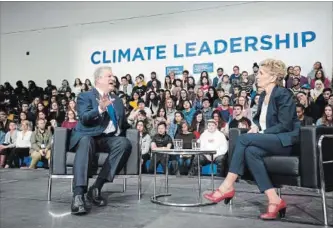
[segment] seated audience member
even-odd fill
[[[248,93],[250,93],[253,87],[254,81],[250,80],[248,74],[248,72],[247,71],[243,71],[241,75],[240,83],[239,85],[241,86],[242,90],[244,90]]]
[[[124,77],[121,77],[121,85],[119,87],[119,91],[121,91],[125,93],[126,95],[131,96],[133,88],[131,84],[129,84],[129,83],[126,76],[122,76]]]
[[[174,116],[174,120],[171,123],[168,129],[168,134],[173,140],[174,138],[177,134],[180,129],[179,123],[180,124],[184,119],[184,114],[182,112],[178,111],[176,111]]]
[[[230,82],[229,75],[223,75],[222,81],[219,84],[218,82],[217,89],[222,89],[226,92],[224,93],[232,93],[232,87]]]
[[[158,108],[159,108],[159,102],[157,94],[153,91],[150,91],[147,95],[146,101],[145,103],[145,107],[149,109],[151,114],[151,117],[154,118],[156,117]]]
[[[183,88],[180,92],[180,100],[179,98],[176,102],[176,110],[182,111],[184,109],[183,106],[184,101],[189,100],[188,96],[188,92],[184,89]]]
[[[315,87],[312,89],[310,91],[311,99],[312,97],[313,101],[317,101],[315,100],[322,94],[324,87],[324,85],[322,81],[321,80],[317,80],[315,83]]]
[[[166,76],[165,79],[164,85],[164,89],[167,90],[171,91],[174,87],[174,85],[170,77],[171,76]]]
[[[9,131],[9,123],[10,121],[8,119],[8,115],[6,111],[2,110],[0,110],[0,124],[2,124],[3,130],[5,133]]]
[[[243,123],[243,126],[245,121],[247,125],[249,127],[251,127],[251,120],[247,119],[249,118],[244,117],[242,112],[243,110],[243,106],[238,104],[236,104],[233,108],[233,110],[235,118],[230,122],[229,127],[230,128],[239,128],[239,123]]]
[[[294,77],[292,81],[292,83],[293,83],[291,88],[290,89],[291,92],[296,96],[297,93],[301,92],[301,86],[300,79],[298,77]]]
[[[28,130],[29,126],[29,122],[25,120],[26,121],[22,121],[22,131],[18,131],[14,149],[10,152],[5,168],[9,168],[13,167],[13,161],[14,163],[14,167],[19,167],[20,165],[19,160],[21,160],[21,167],[23,167],[27,165],[23,163],[24,156],[25,157],[29,156],[29,152],[31,147],[31,139],[32,131]]]
[[[51,102],[51,106],[50,111],[48,116],[48,120],[50,121],[54,119],[55,120],[56,120],[58,126],[61,126],[61,124],[65,119],[65,112],[61,111],[59,108],[59,106],[57,102],[53,102],[52,104]]]
[[[179,94],[183,87],[182,82],[180,79],[175,79],[175,83],[173,88],[171,89],[171,93],[173,96],[177,96],[175,95]]]
[[[330,88],[325,88],[323,91],[323,92],[317,99],[315,103],[319,109],[319,117],[321,117],[323,115],[325,107],[328,103],[329,98],[332,93],[332,89]]]
[[[9,125],[9,131],[6,133],[4,141],[0,146],[0,167],[3,168],[5,167],[6,161],[7,156],[8,156],[15,146],[17,135],[16,125],[14,122],[10,122]]]
[[[51,144],[52,136],[51,132],[46,129],[46,121],[42,119],[39,119],[37,123],[37,127],[36,131],[33,132],[31,138],[31,146],[30,155],[32,159],[31,158],[31,163],[29,167],[31,169],[35,169],[38,162],[39,161],[43,159],[48,161],[48,165],[50,161],[51,151]]]
[[[221,116],[221,114],[218,110],[214,110],[212,114],[211,119],[215,120],[215,121],[217,124],[217,129],[223,133],[226,137],[228,137],[229,129],[228,123],[224,121],[223,120]]]
[[[29,130],[33,130],[33,123],[27,119],[27,114],[25,112],[21,112],[20,115],[19,120],[17,126],[17,130],[21,131],[21,122],[27,120],[29,124]]]
[[[240,94],[241,88],[239,85],[235,85],[237,86],[233,87],[233,93],[231,93],[230,100],[230,104],[233,105],[237,103],[238,98]]]
[[[235,87],[235,86],[240,84],[241,78],[241,76],[239,66],[234,66],[233,69],[233,74],[231,74],[230,78],[230,82],[233,87]]]
[[[71,110],[68,110],[67,113],[67,120],[62,123],[61,126],[62,127],[69,129],[73,129],[76,125],[78,121],[77,120],[75,112]]]
[[[293,81],[294,78],[297,78],[300,84],[300,86],[304,86],[303,85],[308,83],[308,81],[307,77],[302,76],[301,73],[301,67],[299,66],[294,66],[293,71],[293,76],[289,77],[286,83],[287,88],[292,88],[292,86],[294,82]]]
[[[309,72],[307,76],[309,80],[310,80],[314,79],[316,74],[318,70],[322,70],[322,66],[321,62],[317,61],[318,62],[315,62],[311,71]]]
[[[213,104],[215,100],[219,98],[218,94],[216,90],[213,86],[210,86],[207,93],[206,92],[206,97],[209,99],[210,107],[213,108]]]
[[[76,107],[76,102],[74,100],[70,100],[68,103],[67,111],[68,110],[70,110],[74,112],[76,117],[76,119],[78,119]]]
[[[203,113],[200,111],[196,111],[196,112],[193,117],[193,120],[191,126],[191,130],[196,137],[197,140],[204,131],[206,127],[206,123],[203,117]]]
[[[160,107],[157,112],[157,115],[155,119],[154,120],[154,129],[157,130],[157,127],[160,122],[163,122],[168,123],[166,112],[165,108],[164,107]]]
[[[166,127],[167,127],[166,123],[162,122],[158,125],[157,133],[152,139],[151,145],[151,149],[153,150],[160,149],[171,149],[173,145],[173,143],[172,139],[166,132]],[[166,169],[167,155],[163,154],[156,154],[156,167],[160,164],[161,164],[164,171],[165,173]],[[150,173],[154,172],[155,156],[155,155],[152,155],[149,170]]]
[[[296,111],[298,118],[300,121],[301,122],[301,126],[309,126],[314,125],[313,119],[312,118],[305,115],[304,113],[305,109],[303,105],[301,104],[297,104],[296,107]]]
[[[237,104],[241,105],[243,109],[242,110],[242,115],[250,120],[252,120],[252,112],[250,107],[248,98],[243,96],[239,96],[238,99]],[[235,118],[235,113],[233,113],[233,118]]]
[[[129,103],[130,107],[134,110],[137,110],[138,106],[138,102],[140,98],[140,94],[139,93],[134,91],[133,93],[132,91],[132,95],[131,100]]]
[[[330,87],[330,83],[329,79],[326,78],[324,74],[323,70],[319,70],[315,73],[315,77],[312,79],[311,80],[311,84],[310,82],[311,89],[314,89],[315,87],[316,82],[319,80],[323,83],[323,88],[328,88]]]
[[[333,106],[333,95],[332,93],[329,97],[328,104],[332,106]]]
[[[324,114],[323,114],[322,118],[318,119],[316,123],[317,126],[323,126],[332,127],[333,125],[333,106],[327,105],[325,108]]]
[[[189,131],[189,125],[186,121],[182,121],[180,124],[181,129],[180,130],[178,133],[175,138],[176,139],[182,140],[183,144],[183,149],[192,149],[192,140],[194,140],[197,138],[196,137],[193,133]],[[182,174],[187,172],[189,167],[188,166],[187,164],[190,164],[190,161],[191,155],[183,155],[182,157],[181,155],[178,161],[179,173],[177,174]]]
[[[22,101],[21,108],[21,112],[22,112],[26,113],[27,117],[27,120],[31,121],[33,124],[34,126],[34,123],[35,119],[36,119],[34,114],[29,111],[29,103],[25,101],[23,103]]]
[[[183,149],[191,149],[192,147],[192,140],[197,138],[195,136],[192,132],[189,131],[189,124],[184,120],[179,124],[180,128],[180,129],[175,137],[175,139],[179,139],[183,140]]]
[[[200,81],[200,86],[201,84],[200,88],[203,92],[205,95],[209,90],[210,86],[208,77],[207,76],[203,76]]]
[[[218,95],[217,99],[215,99],[213,103],[213,107],[214,109],[219,107],[222,106],[222,101],[225,94],[224,89],[220,88],[216,90]]]
[[[140,121],[144,121],[146,127],[148,132],[150,135],[154,135],[154,129],[153,120],[150,118],[148,118],[146,112],[143,110],[138,110],[137,115],[132,119],[128,119],[128,125],[129,123],[132,129],[136,128],[137,121],[142,120]]]
[[[167,125],[170,125],[172,121],[173,123],[175,113],[176,111],[173,99],[169,98],[170,99],[166,99],[165,105],[167,120]]]
[[[204,97],[204,93],[203,90],[199,89],[198,89],[196,97],[193,103],[193,106],[196,111],[197,109],[197,111],[202,109],[202,105],[203,101],[202,103]]]
[[[252,116],[253,118],[256,114],[258,109],[259,100],[260,96],[258,93],[256,96],[255,94],[254,100],[251,104],[251,110]]]
[[[220,112],[222,120],[225,122],[229,123],[232,119],[233,115],[233,109],[234,108],[230,107],[230,97],[226,95],[225,95],[222,100],[222,106],[220,106],[215,110],[218,110]]]
[[[195,110],[196,109],[192,108],[192,104],[187,100],[188,101],[184,101],[183,106],[184,110],[182,112],[184,115],[184,119],[191,125],[193,118],[194,112],[195,114]]]
[[[305,93],[301,91],[302,92],[297,93],[297,99],[299,103],[303,105],[305,109],[304,111],[305,115],[310,117],[315,121],[316,121],[321,117],[320,114],[320,110],[318,106],[313,102],[310,102],[308,98]]]
[[[147,88],[144,84],[144,79],[143,75],[138,75],[140,76],[137,76],[135,80],[136,84],[133,88],[133,93],[136,92],[138,93],[140,97],[143,97],[147,89]]]
[[[138,99],[138,105],[137,109],[133,109],[130,114],[128,118],[129,121],[133,121],[137,116],[139,111],[145,111],[147,117],[149,118],[153,117],[152,116],[151,110],[147,107],[145,107],[145,103],[144,100],[140,99],[139,101]]]
[[[150,158],[150,154],[151,138],[149,134],[148,133],[147,129],[143,120],[139,120],[136,124],[136,129],[138,130],[140,137],[140,145],[142,160],[141,158],[142,164],[141,162],[142,167],[142,171],[143,173],[147,173],[148,172],[146,169],[146,163]]]
[[[213,111],[211,107],[210,106],[210,102],[208,98],[205,98],[202,100],[203,104],[202,111],[205,122],[206,121],[210,119],[211,119],[212,113]]]
[[[213,80],[213,85],[216,89],[217,88],[219,83],[222,82],[223,76],[223,72],[224,72],[223,68],[219,67],[217,70],[217,75]]]
[[[223,164],[225,159],[225,155],[228,150],[228,143],[224,134],[220,132],[217,128],[217,122],[212,119],[208,120],[207,130],[201,135],[199,139],[200,145],[200,150],[215,150],[218,152],[214,156],[213,160],[217,167],[217,173],[221,175],[224,173],[224,169]],[[202,170],[198,170],[198,160],[197,155],[193,158],[189,174],[191,176],[195,175]],[[211,155],[200,155],[200,167],[207,164],[211,163]]]

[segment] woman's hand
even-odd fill
[[[258,133],[259,132],[259,128],[256,126],[252,126],[251,129],[246,133]]]

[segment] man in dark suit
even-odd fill
[[[110,67],[100,67],[94,72],[95,88],[90,91],[80,93],[77,99],[77,108],[79,119],[80,120],[71,134],[69,149],[76,152],[73,169],[74,177],[74,193],[71,208],[72,214],[84,214],[88,212],[90,206],[86,204],[85,193],[87,193],[88,200],[98,206],[106,206],[106,201],[101,195],[101,190],[105,182],[112,182],[117,170],[122,169],[126,162],[131,152],[131,145],[129,141],[125,136],[127,125],[123,104],[120,98],[114,95],[109,94],[112,82],[112,71]],[[99,151],[108,152],[109,154],[102,168],[99,173],[95,183],[87,190],[89,172],[94,154]]]

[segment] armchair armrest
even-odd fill
[[[242,134],[246,133],[247,131],[246,129],[236,128],[231,128],[229,131],[229,144],[228,159],[228,163],[230,164],[232,157],[234,149],[235,148],[238,137],[239,136]]]
[[[66,154],[68,149],[68,145],[70,133],[70,130],[60,127],[58,127],[54,129],[53,143],[51,153],[51,161],[50,174],[55,175],[65,175],[66,173]]]
[[[140,139],[139,132],[135,129],[127,129],[126,133],[126,137],[130,142],[132,146],[131,154],[124,168],[119,174],[132,175],[138,175],[139,173],[139,169],[141,165],[141,152],[139,142],[140,144]]]

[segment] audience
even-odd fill
[[[218,67],[214,75],[209,75],[208,71],[203,71],[198,78],[191,75],[189,71],[185,70],[178,75],[173,72],[169,73],[162,82],[158,80],[156,72],[150,72],[150,78],[145,81],[145,75],[140,74],[132,78],[130,74],[120,77],[112,76],[112,93],[117,95],[121,98],[124,105],[129,127],[139,130],[140,136],[140,146],[142,154],[142,172],[152,172],[153,160],[150,164],[150,169],[146,170],[146,162],[151,159],[150,150],[154,148],[163,147],[171,148],[174,140],[183,139],[183,148],[190,150],[194,139],[215,141],[206,136],[215,134],[222,138],[219,143],[229,138],[229,128],[245,128],[249,129],[252,124],[252,119],[257,113],[259,100],[262,89],[257,87],[256,80],[259,69],[258,64],[254,63],[250,72],[234,65],[232,74],[228,74],[222,67]],[[18,81],[15,88],[7,82],[0,86],[0,167],[23,167],[27,165],[33,170],[41,160],[46,168],[50,157],[52,136],[54,129],[60,126],[71,130],[76,126],[78,118],[76,107],[76,98],[80,93],[93,89],[93,85],[89,79],[76,78],[72,83],[64,79],[58,89],[48,78],[45,89],[30,80],[26,86],[22,81]],[[332,126],[332,112],[333,100],[331,80],[325,75],[321,62],[316,62],[307,77],[301,75],[301,66],[289,66],[284,78],[280,78],[280,85],[290,89],[297,104],[296,111],[302,126]],[[171,156],[169,159],[176,174],[188,172],[190,161],[197,161],[192,157]],[[223,172],[224,151],[219,158],[213,158],[219,168]],[[156,159],[164,169],[166,157],[161,156]],[[200,159],[201,165],[208,164],[210,160],[205,156]],[[30,164],[25,164],[29,159],[29,151],[31,159]],[[190,175],[198,171],[191,170]]]

